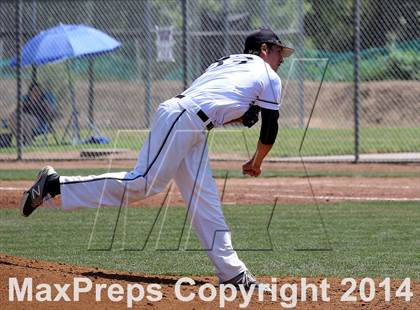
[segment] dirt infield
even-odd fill
[[[313,177],[309,179],[302,177],[245,178],[241,179],[236,178],[220,179],[216,180],[223,203],[227,205],[238,204],[273,204],[276,199],[278,204],[327,203],[334,203],[338,201],[416,201],[420,201],[420,164],[308,164],[306,167],[308,171],[322,171],[354,173],[408,173],[419,172],[419,177],[362,177],[358,176],[342,177]],[[31,185],[30,181],[0,181],[0,194],[1,208],[15,208],[23,191]],[[83,161],[81,162],[60,162],[56,164],[56,168],[79,168],[84,167],[95,168],[107,168],[107,162]],[[275,171],[303,172],[303,166],[298,163],[266,163],[263,168]],[[139,202],[133,205],[137,207],[146,206],[160,206],[164,199],[166,192],[160,194]],[[219,169],[240,169],[241,162],[213,162],[211,167]],[[183,205],[184,203],[177,188],[173,186],[170,205]],[[19,169],[33,169],[41,167],[44,163],[23,162],[19,164]],[[123,169],[134,165],[132,161],[118,161],[113,163],[113,167]],[[6,163],[2,165],[4,169],[17,167],[15,163]],[[56,205],[60,203],[57,198]]]
[[[193,293],[197,294],[193,301],[183,302],[177,297],[175,290],[176,284],[181,277],[148,275],[81,267],[44,261],[32,260],[0,254],[0,309],[7,309],[123,309],[127,308],[127,299],[128,285],[140,284],[146,290],[148,284],[160,284],[159,290],[162,294],[161,300],[155,301],[148,301],[145,293],[144,299],[133,303],[133,309],[151,309],[214,309],[220,306],[220,295],[218,289],[216,298],[210,302],[201,301],[198,295],[199,290],[205,283],[210,283],[217,287],[217,280],[213,277],[191,277],[197,283],[193,285],[186,284],[180,287],[183,297]],[[357,302],[341,301],[342,296],[351,285],[341,285],[341,279],[327,278],[326,282],[330,285],[328,292],[329,301],[322,301],[322,291],[318,288],[317,301],[313,300],[309,289],[306,301],[301,302],[302,294],[300,290],[302,278],[283,278],[259,277],[261,282],[269,284],[277,284],[276,300],[272,301],[273,295],[269,293],[264,294],[260,302],[258,293],[254,293],[247,309],[282,309],[280,302],[286,302],[280,296],[280,288],[285,284],[297,284],[297,308],[304,309],[420,309],[420,299],[418,294],[414,294],[413,298],[408,302],[395,297],[395,292],[403,280],[391,280],[391,302],[385,302],[384,290],[377,286],[382,279],[375,279],[375,297],[371,302],[361,301],[359,296]],[[10,278],[16,278],[20,288],[25,278],[32,278],[33,296],[33,301],[17,301],[17,296],[14,292],[14,301],[9,300],[9,284]],[[38,284],[47,284],[51,286],[51,300],[57,296],[58,290],[54,287],[54,283],[61,287],[65,284],[71,284],[66,291],[70,301],[61,300],[57,301],[35,301],[36,295],[42,288],[35,289]],[[82,288],[90,280],[94,289],[87,293],[81,293],[79,301],[74,301],[74,278],[83,278]],[[120,302],[112,302],[107,295],[107,289],[111,285],[121,285],[124,291]],[[226,309],[236,309],[245,301],[239,293],[237,298],[231,302],[226,302]],[[307,282],[319,286],[324,278],[307,278]],[[415,292],[420,292],[420,282],[411,281],[411,289]],[[101,299],[98,301],[95,287],[100,284],[106,285],[99,295]],[[359,292],[355,290],[352,296],[358,296]],[[206,296],[211,293],[207,289]],[[230,295],[228,290],[225,295]]]
[[[278,177],[268,178],[216,179],[224,204],[272,204],[277,199],[278,204],[322,203],[327,204],[341,201],[416,201],[420,202],[420,177],[362,177],[312,177],[309,181],[304,177]],[[180,301],[175,294],[175,285],[180,277],[137,274],[112,270],[104,270],[15,257],[0,254],[0,309],[72,309],[76,308],[91,309],[119,309],[127,307],[126,298],[119,302],[112,302],[103,291],[101,301],[95,301],[95,291],[81,295],[80,302],[66,302],[62,300],[57,302],[27,302],[9,301],[9,278],[17,278],[20,286],[25,277],[32,277],[34,290],[39,283],[54,284],[71,284],[76,277],[89,278],[93,284],[120,284],[125,289],[127,285],[137,283],[145,287],[149,284],[160,284],[163,295],[161,301],[150,301],[145,298],[134,304],[133,308],[186,309],[213,309],[219,306],[219,296],[213,302],[203,302],[198,297],[187,303]],[[328,278],[330,302],[321,302],[321,292],[318,292],[318,301],[311,301],[309,292],[307,302],[298,302],[297,308],[302,309],[386,309],[420,309],[420,281],[412,281],[411,285],[414,296],[410,303],[395,297],[395,292],[402,280],[391,280],[391,302],[385,302],[384,290],[377,285],[382,279],[376,279],[376,298],[372,301],[343,302],[339,300],[350,285],[341,285],[341,279]],[[420,164],[311,164],[307,166],[308,171],[327,171],[360,173],[365,172],[389,173],[420,172]],[[1,208],[16,208],[22,191],[31,185],[31,181],[0,181],[0,194]],[[277,292],[277,301],[271,301],[271,295],[265,296],[263,302],[258,302],[258,293],[254,295],[248,308],[281,309],[280,298]],[[194,276],[197,285],[184,285],[181,290],[182,294],[198,293],[200,287],[206,283],[218,284],[215,277],[206,277]],[[56,162],[56,168],[106,167],[106,162],[85,162]],[[269,163],[264,165],[265,169],[281,171],[302,171],[301,164]],[[258,278],[264,283],[278,283],[278,287],[286,283],[300,285],[301,278],[279,278],[273,282],[271,277],[262,277]],[[165,194],[163,193],[136,204],[135,207],[148,206],[160,206]],[[219,169],[240,169],[241,163],[214,162],[212,166]],[[170,205],[184,205],[179,192],[175,187]],[[41,167],[43,163],[21,162],[18,169],[32,169]],[[243,297],[238,297],[235,301],[226,303],[226,309],[237,308],[243,301]],[[113,167],[127,168],[134,164],[130,162],[115,162]],[[319,285],[323,278],[308,278],[307,282]],[[16,163],[4,163],[1,168],[6,169],[16,168]],[[72,298],[73,290],[71,285],[67,292]],[[57,292],[53,286],[52,291],[53,299]],[[298,300],[303,295],[299,291]],[[353,293],[358,296],[359,290]]]

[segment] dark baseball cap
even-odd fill
[[[262,43],[267,43],[276,45],[282,48],[281,53],[283,57],[287,57],[291,56],[295,49],[283,45],[279,38],[271,29],[267,28],[262,28],[253,32],[246,38],[245,42],[245,46],[244,53],[248,53],[251,51],[259,50]]]

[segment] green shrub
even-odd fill
[[[414,80],[419,78],[420,62],[420,58],[419,54],[412,51],[407,51],[393,50],[389,56],[389,59],[387,63],[387,68],[386,75],[393,79]]]

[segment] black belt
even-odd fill
[[[204,123],[208,121],[209,119],[209,118],[204,111],[200,109],[196,114],[198,115],[198,116]],[[212,122],[209,122],[206,126],[207,130],[210,130],[215,127],[214,126]],[[174,97],[177,98],[181,99],[185,97],[184,95],[178,95]]]

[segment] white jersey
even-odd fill
[[[195,80],[189,88],[182,93],[200,107],[208,116],[216,127],[222,126],[222,125],[240,117],[249,109],[250,105],[254,104],[267,109],[278,110],[279,108],[281,93],[281,80],[277,74],[263,59],[258,56],[249,54],[237,54],[222,58],[208,67],[205,73]],[[256,100],[258,98],[279,103],[277,104],[269,103]]]

